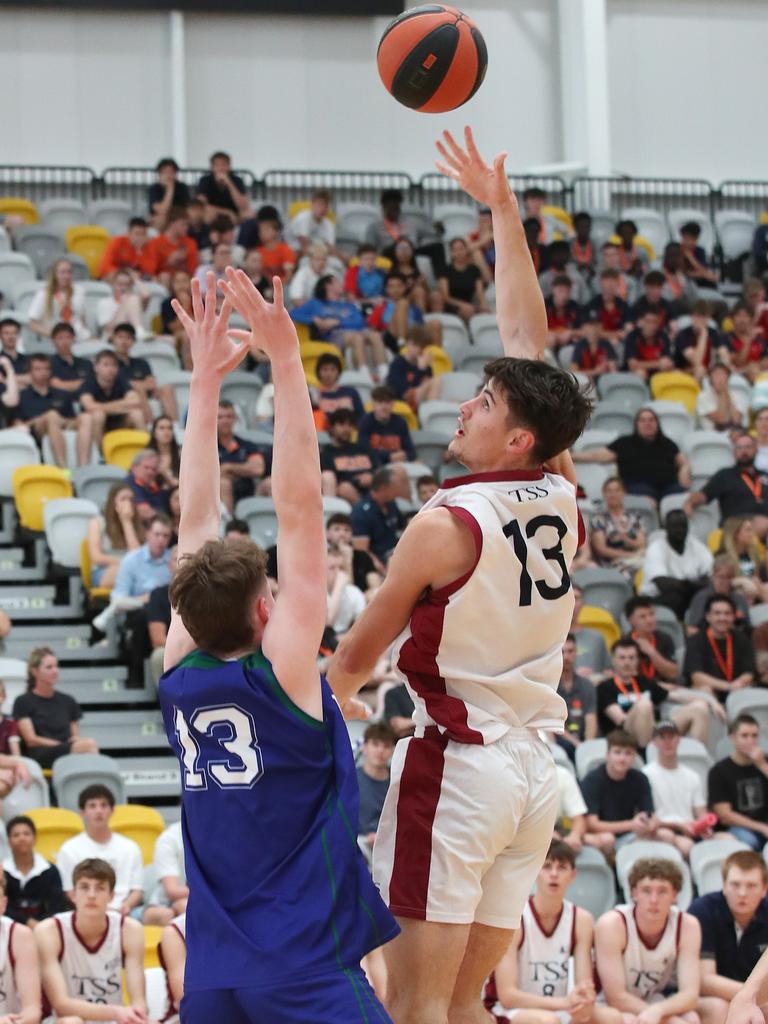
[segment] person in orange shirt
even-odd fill
[[[168,288],[173,274],[178,270],[184,270],[191,275],[196,271],[199,261],[198,247],[193,239],[188,236],[187,231],[188,221],[186,211],[180,208],[170,210],[164,232],[146,243],[140,259],[140,269],[146,275],[155,279]]]
[[[129,220],[127,234],[115,236],[111,238],[104,252],[101,263],[99,276],[106,281],[111,281],[116,273],[122,269],[139,270],[141,256],[147,242],[147,223],[142,217],[134,217]]]
[[[280,239],[281,226],[279,221],[272,219],[265,219],[258,222],[260,245],[256,248],[262,257],[263,274],[270,280],[276,274],[285,283],[289,281],[296,266],[296,255],[293,249]]]

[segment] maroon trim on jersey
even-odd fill
[[[678,915],[676,933],[676,937],[675,941],[676,945],[676,948],[679,952],[680,945],[682,922],[683,924],[683,914],[681,911]]]
[[[637,921],[636,906],[633,906],[632,912],[639,940],[645,948],[651,951],[657,948],[664,936],[666,929],[667,922],[655,942],[650,942],[646,940],[640,929]],[[679,921],[678,923],[678,937],[679,935]]]
[[[65,945],[64,938],[63,927],[60,920],[59,920],[58,916],[54,916],[55,921],[59,932],[60,950],[58,958],[60,963],[62,961],[64,954],[64,949]]]
[[[470,474],[464,476],[449,478],[442,482],[440,486],[444,489],[456,487],[471,483],[482,482],[486,483],[503,482],[514,482],[543,479],[544,470],[540,467],[536,469],[529,469],[485,472]]]
[[[15,927],[17,922],[13,921],[10,926],[8,940],[8,948],[9,958],[12,970],[15,971],[16,961],[13,950],[13,936]]]
[[[571,906],[572,914],[571,943],[570,953],[572,957],[574,954],[576,945],[577,935],[576,929],[578,909],[575,904]]]
[[[444,763],[444,753],[448,738],[431,727],[423,737],[410,739],[400,782],[393,867],[389,890],[389,909],[396,915],[422,920],[426,919],[432,849],[432,829],[441,792]]]
[[[95,946],[92,947],[88,945],[77,929],[76,912],[73,912],[72,921],[72,930],[76,938],[89,954],[95,954],[102,948],[108,936],[110,928],[110,921],[108,916],[105,930]],[[121,936],[121,954],[122,952],[122,934]]]
[[[528,901],[529,907],[536,924],[543,935],[548,939],[552,937],[560,923],[565,907],[564,902],[551,931],[547,931],[542,922],[539,916],[532,895]]]
[[[577,507],[577,550],[581,548],[586,542],[586,529],[581,509]]]

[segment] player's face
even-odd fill
[[[23,856],[28,854],[33,851],[35,842],[35,834],[28,825],[22,823],[14,826],[10,831],[8,835],[9,844],[14,855],[19,856]]]
[[[105,914],[114,893],[106,881],[84,877],[80,877],[74,888],[73,902],[78,913],[97,916]]]
[[[107,825],[112,814],[112,808],[108,800],[102,797],[98,797],[86,801],[85,805],[82,809],[81,814],[87,829],[92,828],[100,828]]]
[[[758,868],[744,870],[732,865],[729,869],[723,885],[723,892],[731,913],[738,918],[750,918],[754,915],[766,893],[766,886],[763,880],[762,871]]]
[[[735,751],[740,755],[744,757],[751,757],[759,745],[759,728],[744,722],[738,728],[731,736],[732,741]]]
[[[499,468],[509,452],[511,433],[509,421],[509,409],[501,393],[495,389],[492,381],[487,383],[476,397],[461,404],[459,414],[459,426],[449,445],[449,452],[459,461],[473,471],[488,471]],[[530,443],[527,449],[519,449],[520,454],[527,454],[534,443],[533,434],[522,428],[514,428],[516,435],[521,438],[527,437]]]
[[[576,873],[575,869],[566,861],[547,859],[544,863],[538,877],[537,886],[537,893],[563,897],[567,889],[574,880]]]
[[[666,921],[677,894],[671,883],[663,879],[642,878],[633,888],[631,894],[638,910],[644,917],[660,922]]]

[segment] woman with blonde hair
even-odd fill
[[[50,337],[53,329],[59,323],[68,323],[74,330],[78,340],[86,340],[91,336],[85,322],[85,294],[82,286],[73,282],[73,265],[68,259],[63,258],[55,261],[49,270],[46,285],[35,294],[28,311],[30,328],[43,337]]]
[[[112,589],[123,557],[128,552],[139,548],[143,540],[143,529],[131,488],[120,480],[110,488],[104,507],[104,514],[95,516],[89,521],[86,536],[92,568],[92,585]]]
[[[750,603],[768,601],[768,573],[766,569],[766,556],[757,536],[752,518],[748,516],[733,516],[725,520],[722,529],[722,537],[719,552],[727,557],[736,574],[732,585],[742,592]]]

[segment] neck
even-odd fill
[[[543,892],[537,889],[533,897],[533,903],[537,913],[542,922],[554,921],[561,913],[563,909],[563,897],[561,893],[553,894]]]
[[[638,929],[646,939],[653,941],[661,935],[666,927],[667,923],[667,917],[660,925],[657,919],[646,916],[636,905],[635,910],[635,916]]]
[[[572,669],[564,666],[562,671],[561,682],[566,683],[566,688],[570,688],[573,684],[574,674]]]
[[[13,857],[15,865],[25,874],[33,865],[34,861],[34,851],[31,850],[26,852],[14,853]]]
[[[366,763],[364,766],[364,772],[371,778],[378,780],[386,780],[388,777],[388,768],[385,766],[374,766]]]
[[[676,755],[664,755],[659,753],[657,760],[660,765],[666,769],[675,770],[678,766]]]
[[[37,681],[32,689],[33,693],[38,696],[47,697],[52,696],[54,689],[54,684],[41,681]]]
[[[608,764],[606,764],[606,771],[609,778],[615,781],[623,781],[626,777],[626,772],[622,770],[618,770],[614,768]]]
[[[104,933],[107,927],[107,918],[104,912],[84,911],[76,910],[75,916],[77,929],[82,936],[90,941],[100,938]]]
[[[726,629],[725,630],[710,626],[711,631],[714,638],[719,640],[724,639],[728,636],[730,631]]]
[[[87,832],[88,837],[95,842],[102,844],[106,844],[111,839],[112,834],[107,822],[106,824],[91,827]]]
[[[752,762],[751,758],[734,750],[731,756],[732,761],[740,766],[745,766],[751,764]]]
[[[753,918],[754,914],[739,914],[732,911],[731,912],[735,923],[740,929],[745,930]]]

